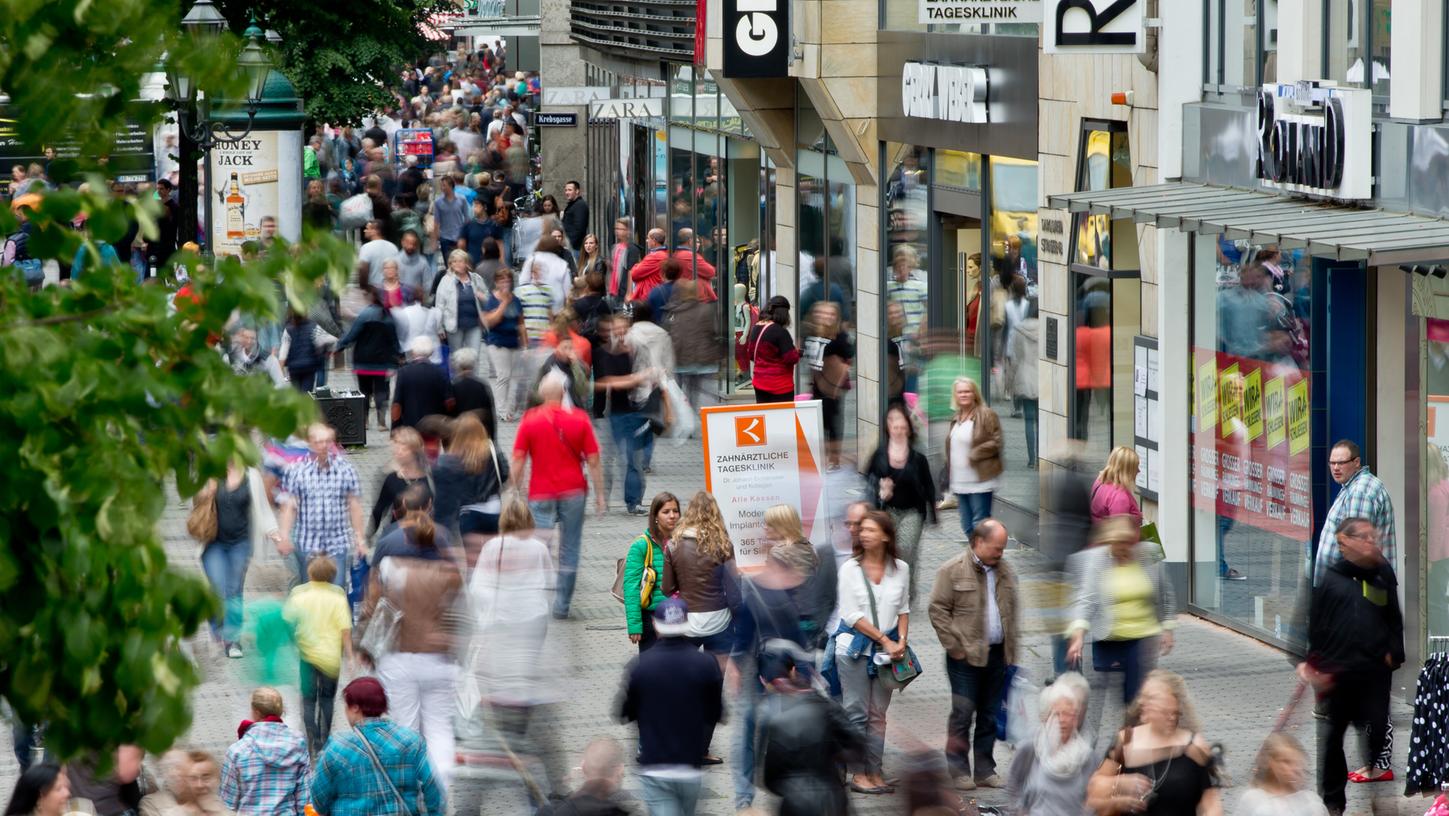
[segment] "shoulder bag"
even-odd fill
[[[903,657],[877,669],[877,680],[889,690],[902,690],[921,674],[922,667],[913,649],[908,645]],[[865,574],[862,562],[862,578],[867,590],[871,612],[872,622],[876,629],[881,631],[877,616],[876,602],[870,580]]]
[[[643,572],[641,576],[640,587],[640,602],[641,610],[647,609],[648,602],[658,578],[657,571],[653,564],[653,556],[654,544],[652,537],[646,532],[646,548]],[[616,577],[610,594],[620,603],[625,603],[624,588],[624,577],[627,558],[621,558],[616,561]]]
[[[364,751],[368,756],[373,765],[374,769],[385,783],[388,789],[397,800],[405,814],[411,814],[415,812],[416,808],[409,805],[407,800],[400,792],[387,773],[366,736],[358,727],[353,730],[360,739]]]
[[[218,516],[216,496],[214,489],[209,496],[204,499],[199,495],[193,498],[192,507],[186,522],[186,529],[188,534],[199,543],[204,545],[212,542],[216,539],[218,532]],[[217,490],[221,489],[218,484]]]
[[[383,570],[383,563],[374,566],[379,572],[379,581],[383,588],[383,594],[379,599],[358,641],[358,647],[370,656],[374,664],[395,650],[398,635],[402,621],[402,611],[386,597],[387,574],[394,566],[389,564],[389,570]]]

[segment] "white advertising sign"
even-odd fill
[[[636,99],[607,99],[590,102],[590,118],[621,119],[646,118],[661,118],[664,114],[664,100],[660,98],[640,98]]]
[[[766,549],[763,521],[766,509],[781,503],[798,509],[807,539],[818,521],[823,525],[826,519],[826,490],[822,472],[824,460],[823,421],[820,401],[762,405],[727,405],[701,408],[706,487],[716,499],[734,547],[737,567],[745,572],[760,569],[764,565]]]
[[[1043,0],[1041,34],[1043,51],[1047,53],[1142,53],[1146,51],[1145,10],[1146,0]]]
[[[211,152],[212,222],[207,228],[216,255],[240,255],[242,243],[260,239],[264,219],[270,217],[275,220],[278,235],[290,241],[299,240],[301,224],[301,172],[302,144],[300,131],[258,131],[234,144],[216,146]]]
[[[542,90],[542,103],[543,107],[562,106],[583,106],[597,100],[609,99],[612,90],[608,87],[585,86],[561,87],[551,87],[545,86]]]
[[[1255,174],[1266,185],[1283,191],[1341,200],[1366,200],[1372,198],[1372,93],[1369,89],[1343,88],[1321,81],[1303,81],[1291,84],[1265,84],[1259,91],[1254,124],[1258,141]]]
[[[975,66],[942,65],[910,61],[902,65],[902,111],[905,116],[963,123],[985,123],[989,121],[989,76],[986,68]]]
[[[923,24],[960,23],[1040,23],[1042,19],[1041,0],[918,0],[918,22]]]

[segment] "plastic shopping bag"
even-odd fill
[[[1040,723],[1038,704],[1039,691],[1026,672],[1021,666],[1007,666],[1006,689],[996,720],[998,738],[1014,745],[1033,736]]]
[[[699,422],[698,415],[689,404],[682,390],[674,379],[666,377],[661,381],[660,388],[669,404],[671,421],[663,435],[679,444],[691,437],[697,429]]]

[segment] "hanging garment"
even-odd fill
[[[1408,756],[1405,795],[1412,796],[1422,793],[1439,793],[1444,782],[1449,782],[1449,654],[1437,653],[1428,657],[1420,673],[1417,687]]]

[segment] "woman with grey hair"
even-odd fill
[[[1092,749],[1092,740],[1081,733],[1081,725],[1090,693],[1089,685],[1082,675],[1073,672],[1062,675],[1041,693],[1039,703],[1042,721],[1034,736],[1018,745],[1008,773],[1007,786],[1013,811],[1021,816],[1083,816],[1086,812],[1087,785],[1096,769]]]

